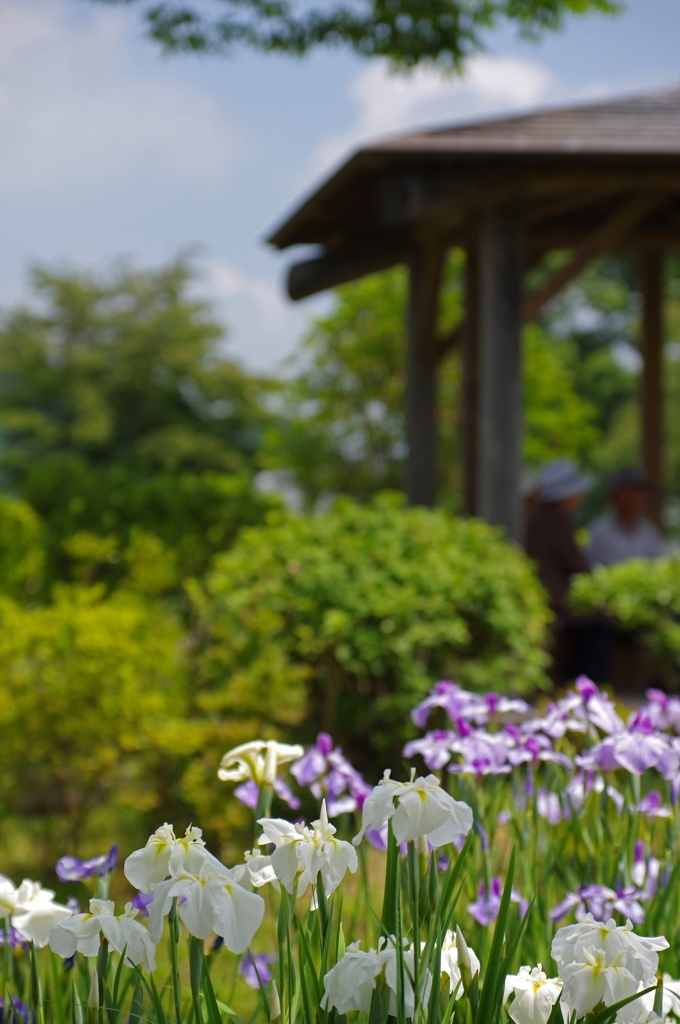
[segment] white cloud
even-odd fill
[[[190,85],[178,82],[169,65],[149,61],[142,72],[131,62],[128,36],[130,22],[121,10],[91,10],[77,21],[68,18],[66,6],[58,0],[33,0],[30,11],[22,0],[3,0],[0,22],[0,192],[11,194],[117,180],[132,174],[136,179],[156,176],[207,185],[218,181],[248,153],[249,142],[225,119],[216,100]]]
[[[327,139],[315,150],[309,170],[312,175],[318,175],[347,154],[353,146],[385,135],[419,127],[444,125],[495,113],[514,112],[555,98],[561,92],[558,80],[540,63],[513,57],[480,54],[470,58],[463,76],[453,76],[433,67],[420,67],[408,73],[393,73],[386,62],[378,61],[372,62],[356,76],[351,85],[350,94],[357,107],[357,119],[350,131]]]
[[[274,372],[280,362],[292,353],[306,329],[311,311],[328,307],[328,296],[322,296],[314,303],[306,303],[303,308],[287,300],[281,287],[263,278],[246,273],[232,264],[218,260],[206,260],[203,265],[199,283],[196,287],[198,294],[212,303],[227,328],[227,353],[236,357],[250,369],[269,373]]]

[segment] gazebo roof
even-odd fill
[[[680,187],[680,89],[632,97],[400,135],[358,150],[299,207],[271,236],[269,242],[280,249],[297,244],[323,244],[332,250],[352,240],[392,236],[445,209],[455,236],[456,210],[467,215],[481,204],[516,197],[526,204],[529,220],[541,221],[541,207],[560,196],[563,212],[580,209],[587,220],[606,216],[618,197],[641,186],[674,192]],[[675,209],[664,214],[673,220],[673,234],[680,233]]]

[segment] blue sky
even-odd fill
[[[189,247],[197,247],[201,294],[211,299],[228,331],[227,350],[250,368],[269,371],[294,348],[309,315],[329,301],[321,297],[296,306],[286,302],[281,283],[292,253],[280,255],[265,245],[264,237],[314,184],[360,142],[415,126],[444,124],[490,114],[680,85],[680,0],[631,0],[622,17],[573,19],[564,32],[534,45],[517,39],[508,28],[489,36],[489,52],[472,60],[462,81],[428,69],[395,78],[381,62],[364,62],[346,53],[324,51],[302,61],[241,53],[226,59],[163,56],[143,35],[135,8],[108,8],[82,0],[1,0],[0,15],[0,304],[7,306],[28,295],[28,267],[33,263],[104,268],[121,255],[144,265],[157,265]]]

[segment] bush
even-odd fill
[[[94,836],[110,841],[119,832],[145,834],[145,815],[153,812],[154,819],[175,801],[179,758],[201,747],[202,725],[186,721],[188,703],[179,652],[180,633],[177,624],[167,615],[129,595],[103,600],[99,588],[57,588],[54,605],[27,610],[6,597],[0,598],[0,814],[5,850],[15,850],[17,835],[28,831],[36,841],[33,854],[54,860],[54,849],[63,852]]]
[[[37,514],[26,502],[0,494],[0,593],[16,597],[30,597],[39,589],[42,580],[44,565],[43,532],[42,524]]]
[[[370,506],[359,506],[344,498],[323,516],[277,517],[265,526],[244,530],[231,550],[218,558],[203,591],[192,589],[206,635],[198,666],[204,685],[213,684],[217,701],[223,679],[233,712],[275,681],[284,701],[275,709],[284,721],[289,709],[298,709],[306,693],[309,707],[302,732],[309,738],[321,727],[335,733],[365,770],[395,758],[411,731],[408,711],[429,690],[433,678],[449,677],[472,689],[527,693],[546,686],[544,641],[549,612],[529,561],[496,530],[480,521],[453,518],[444,512],[402,507],[397,499],[385,495]]]
[[[662,559],[634,559],[609,567],[597,567],[591,574],[575,576],[571,589],[571,602],[577,611],[588,614],[599,612],[613,620],[623,629],[637,631],[641,642],[652,655],[662,674],[666,685],[677,690],[680,683],[680,555]]]

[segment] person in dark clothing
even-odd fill
[[[592,478],[583,473],[569,460],[559,460],[545,467],[539,478],[538,503],[527,524],[527,554],[536,561],[539,577],[548,594],[551,607],[555,614],[553,637],[555,651],[566,641],[567,651],[565,677],[572,680],[583,673],[598,682],[606,681],[614,633],[611,626],[603,620],[576,616],[570,609],[567,599],[572,577],[577,573],[589,572],[589,565],[584,553],[576,542],[573,517],[581,504],[585,493],[592,485]]]

